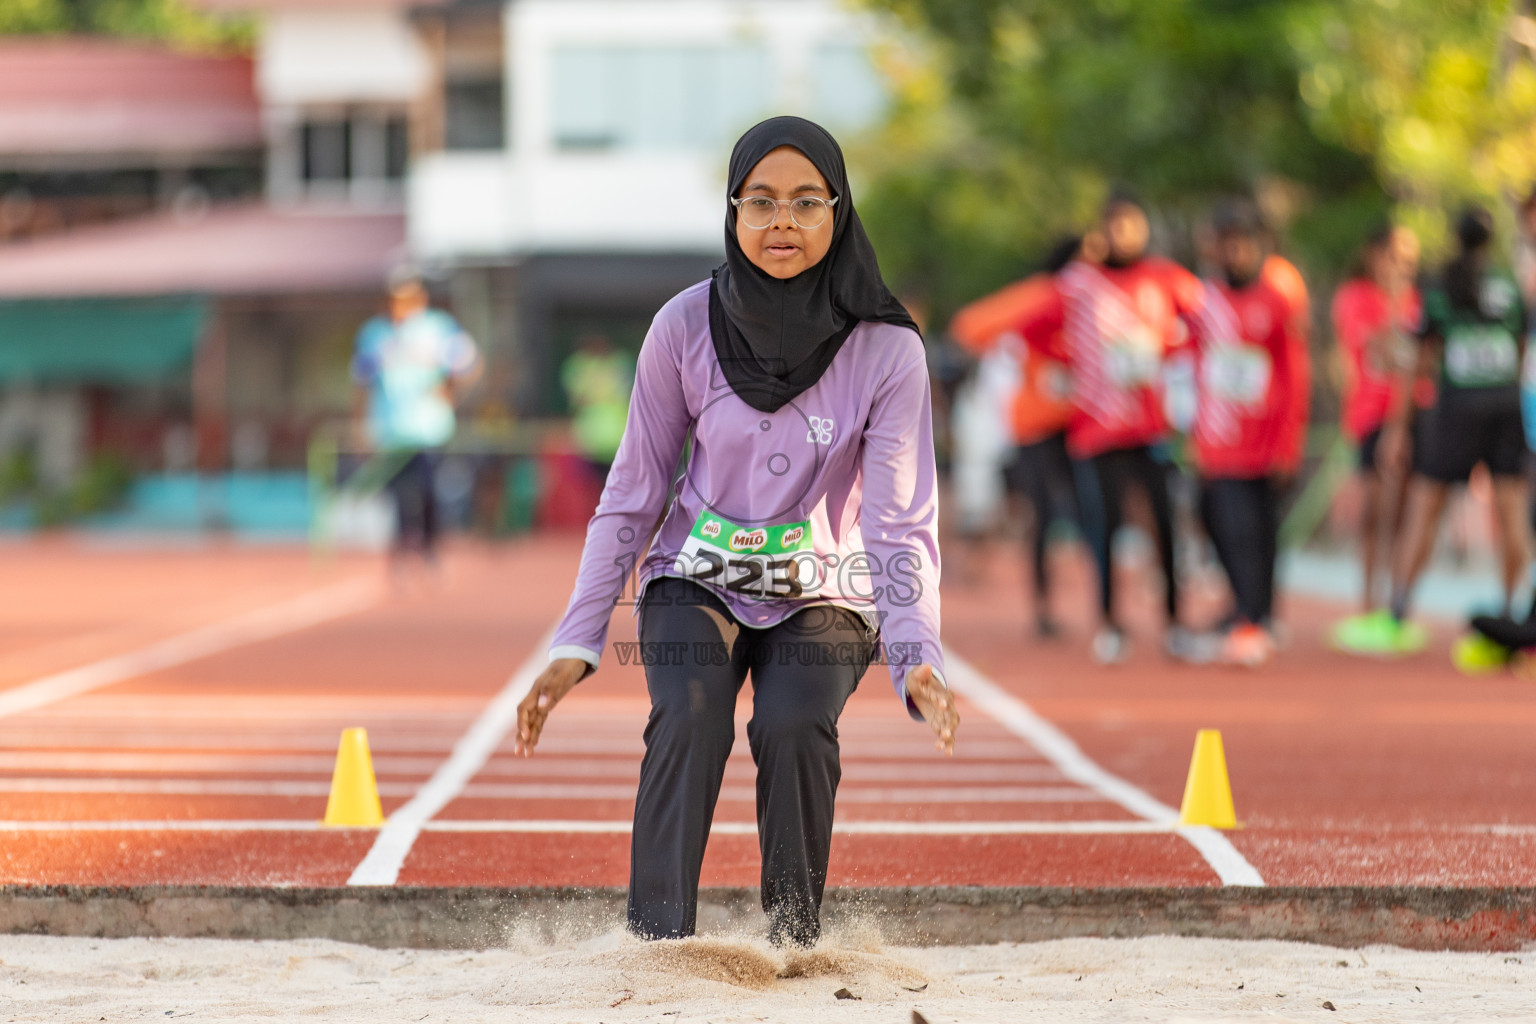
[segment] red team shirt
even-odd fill
[[[1037,310],[1054,301],[1054,283],[1050,274],[1037,274],[974,302],[961,309],[950,322],[949,332],[967,351],[983,356],[1012,337],[1017,323],[1035,315]],[[1072,416],[1070,389],[1064,378],[1063,368],[1035,348],[1030,348],[1021,362],[1021,383],[1010,403],[1010,424],[1014,443],[1021,445],[1036,443],[1065,429]]]
[[[1367,351],[1368,340],[1395,320],[1392,303],[1387,293],[1371,280],[1356,278],[1342,284],[1335,294],[1331,312],[1336,341],[1344,356],[1345,380],[1342,427],[1356,443],[1382,426],[1392,405],[1398,379],[1392,367],[1378,364]],[[1395,317],[1397,325],[1405,331],[1412,331],[1419,319],[1420,298],[1416,290],[1410,288],[1400,297]],[[1415,401],[1421,408],[1433,403],[1433,383],[1419,381],[1415,386]]]
[[[1310,320],[1311,306],[1308,290],[1304,279],[1295,265],[1279,254],[1269,254],[1262,265],[1261,279],[1285,299],[1297,324],[1304,325]]]
[[[1300,462],[1307,418],[1310,383],[1310,359],[1294,302],[1262,279],[1240,290],[1221,282],[1205,283],[1205,300],[1190,320],[1195,350],[1199,398],[1193,434],[1196,464],[1202,477],[1253,478],[1294,471]]]
[[[1174,262],[1158,257],[1146,257],[1129,267],[1120,269],[1075,261],[1053,279],[1051,291],[1019,320],[1016,328],[1031,349],[1067,367],[1075,406],[1066,433],[1070,455],[1081,458],[1158,443],[1169,429],[1163,410],[1161,372],[1164,356],[1187,339],[1182,317],[1194,315],[1204,299],[1201,281]]]

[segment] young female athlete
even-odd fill
[[[1166,617],[1165,650],[1177,659],[1200,660],[1198,638],[1181,624],[1169,466],[1159,450],[1169,433],[1162,398],[1164,360],[1185,330],[1179,321],[1195,314],[1204,293],[1200,280],[1175,263],[1149,253],[1150,223],[1139,201],[1127,193],[1115,193],[1104,206],[1101,228],[1108,250],[1099,264],[1076,259],[1052,279],[1050,301],[1038,303],[1014,326],[1032,350],[1068,368],[1074,411],[1066,436],[1067,449],[1075,462],[1081,515],[1098,567],[1101,625],[1091,645],[1095,659],[1108,665],[1123,662],[1129,655],[1129,639],[1120,627],[1114,595],[1113,539],[1124,519],[1130,490],[1140,488],[1149,498],[1164,581]]]
[[[1377,458],[1381,437],[1392,405],[1400,367],[1414,359],[1410,337],[1420,317],[1420,298],[1413,279],[1417,271],[1417,258],[1410,261],[1400,241],[1407,229],[1384,223],[1367,234],[1355,272],[1335,293],[1330,311],[1344,377],[1341,428],[1358,447],[1358,464],[1363,496],[1360,536],[1362,578],[1361,611],[1366,614],[1381,607],[1385,595],[1378,570],[1383,550],[1390,556],[1400,529],[1409,476]],[[1414,381],[1416,409],[1432,402],[1433,386],[1427,381]]]
[[[1425,291],[1419,332],[1422,342],[1418,371],[1425,374],[1438,365],[1437,397],[1426,422],[1409,492],[1404,530],[1394,556],[1390,609],[1344,621],[1334,635],[1337,646],[1355,653],[1390,656],[1415,653],[1427,644],[1424,630],[1407,619],[1412,589],[1429,558],[1450,487],[1467,481],[1473,468],[1481,462],[1493,478],[1494,510],[1503,558],[1505,613],[1528,559],[1526,496],[1521,476],[1527,454],[1518,392],[1527,319],[1525,308],[1513,276],[1492,264],[1493,220],[1486,210],[1471,207],[1456,222],[1459,251],[1446,267],[1441,281]],[[1383,459],[1402,461],[1411,409],[1411,369],[1405,372],[1381,443]]]
[[[1006,425],[1016,450],[1003,472],[1008,491],[1022,494],[1032,508],[1030,571],[1036,636],[1046,640],[1060,634],[1050,609],[1050,572],[1047,558],[1050,527],[1060,518],[1081,525],[1071,461],[1066,447],[1066,430],[1073,412],[1066,367],[1047,358],[1042,348],[1029,349],[1011,328],[1037,305],[1054,301],[1056,275],[1076,258],[1092,259],[1083,252],[1089,244],[1078,235],[1058,241],[1047,257],[1042,271],[965,306],[952,319],[948,332],[959,344],[977,356],[986,356],[1003,347],[1017,352],[1020,364],[1020,383],[1010,403]]]
[[[1310,391],[1310,364],[1297,304],[1279,291],[1264,277],[1266,231],[1255,206],[1235,201],[1218,208],[1214,225],[1221,279],[1208,282],[1202,307],[1190,323],[1198,366],[1198,401],[1193,433],[1195,460],[1201,479],[1201,516],[1234,592],[1234,612],[1224,640],[1223,660],[1255,667],[1268,659],[1274,650],[1272,634],[1280,501],[1301,460]]]
[[[732,152],[725,217],[726,263],[662,307],[642,347],[626,431],[589,530],[574,593],[554,636],[550,662],[520,706],[516,748],[531,755],[552,707],[598,664],[612,610],[639,555],[651,547],[640,572],[639,634],[651,703],[634,821],[628,919],[632,932],[651,939],[693,934],[701,863],[734,731],[734,706],[746,676],[753,678],[753,715],[747,731],[756,768],[762,902],[775,943],[816,941],[840,771],[837,720],[882,639],[896,692],[914,718],[928,722],[942,751],[952,752],[958,716],[943,680],[939,632],[937,493],[924,345],[910,317],[885,286],[851,198],[841,149],[827,131],[804,119],[778,116],[749,129]],[[674,473],[690,438],[686,467],[680,479]]]

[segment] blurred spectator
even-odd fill
[[[483,366],[477,345],[450,314],[430,308],[428,289],[415,269],[403,266],[390,276],[387,312],[367,320],[357,334],[353,364],[361,439],[368,448],[387,458],[393,471],[388,483],[397,507],[396,555],[414,552],[430,561],[435,553],[438,524],[433,482],[441,448],[451,440],[456,430],[455,399],[477,380]]]
[[[1352,276],[1335,293],[1331,313],[1334,335],[1342,363],[1344,382],[1341,426],[1346,436],[1358,446],[1358,462],[1363,491],[1360,546],[1362,570],[1361,609],[1365,613],[1379,606],[1378,571],[1383,564],[1382,551],[1392,551],[1400,527],[1408,476],[1378,459],[1379,444],[1397,383],[1397,370],[1414,359],[1409,333],[1420,317],[1420,296],[1413,283],[1417,270],[1417,238],[1409,231],[1384,222],[1367,236]],[[1432,385],[1416,384],[1415,407],[1421,408],[1433,400]]]
[[[1207,283],[1204,303],[1190,321],[1198,366],[1198,410],[1193,432],[1195,460],[1201,479],[1202,518],[1233,591],[1234,605],[1222,647],[1227,662],[1255,666],[1269,659],[1275,646],[1272,634],[1280,500],[1297,470],[1304,445],[1310,389],[1310,360],[1301,321],[1305,308],[1293,290],[1289,295],[1276,286],[1265,253],[1266,231],[1256,208],[1245,202],[1219,207],[1214,221],[1220,277]]]
[[[1536,187],[1535,185],[1518,206],[1518,225],[1519,233],[1514,252],[1514,268],[1523,298],[1529,308],[1536,304]]]
[[[1501,547],[1505,615],[1528,558],[1526,497],[1522,479],[1526,454],[1519,399],[1520,353],[1528,320],[1514,276],[1493,262],[1494,224],[1488,210],[1472,207],[1456,223],[1458,251],[1434,286],[1425,289],[1417,373],[1438,368],[1437,394],[1418,445],[1402,535],[1394,555],[1390,607],[1385,611],[1362,615],[1340,624],[1334,635],[1338,646],[1356,653],[1398,655],[1420,651],[1427,642],[1426,630],[1407,619],[1412,590],[1430,555],[1451,486],[1466,483],[1473,469],[1481,463],[1493,479],[1495,516]],[[1409,387],[1415,367],[1403,368],[1381,443],[1381,459],[1398,462],[1411,412]]]
[[[1298,268],[1291,262],[1279,253],[1271,251],[1264,261],[1261,276],[1265,283],[1285,300],[1291,313],[1292,323],[1307,336],[1310,322],[1311,308],[1310,298],[1305,281]],[[1264,236],[1269,245],[1272,237],[1267,231]]]
[[[961,308],[950,325],[950,336],[986,363],[1000,356],[1018,365],[993,431],[1010,447],[1002,470],[1009,490],[1022,495],[1032,510],[1031,574],[1036,631],[1042,639],[1059,633],[1049,607],[1050,585],[1047,548],[1051,524],[1062,519],[1080,527],[1076,493],[1066,443],[1066,430],[1073,413],[1067,368],[1059,362],[1049,359],[1042,350],[1030,351],[1013,328],[1016,323],[1030,316],[1037,305],[1051,300],[1054,276],[1075,258],[1083,256],[1084,242],[1077,236],[1061,239],[1048,255],[1043,271]]]
[[[634,380],[635,362],[630,355],[613,347],[607,337],[601,334],[589,334],[579,340],[576,351],[567,358],[561,368],[561,381],[575,416],[573,430],[577,450],[597,477],[600,484],[604,484],[624,433]]]
[[[1107,246],[1099,264],[1076,259],[1054,278],[1050,299],[1018,322],[1017,329],[1030,348],[1069,368],[1075,409],[1067,428],[1067,449],[1077,464],[1078,494],[1084,523],[1098,567],[1101,626],[1093,641],[1093,655],[1100,663],[1120,663],[1129,656],[1129,640],[1117,617],[1112,541],[1126,517],[1132,491],[1145,493],[1153,514],[1154,534],[1164,579],[1165,649],[1173,658],[1200,660],[1197,639],[1180,622],[1180,586],[1175,570],[1174,514],[1165,445],[1168,424],[1163,402],[1164,361],[1185,335],[1181,320],[1197,311],[1204,295],[1202,282],[1178,265],[1150,253],[1151,227],[1144,207],[1131,193],[1118,189],[1104,205],[1100,226]]]
[[[979,555],[984,539],[1000,524],[1004,502],[1002,470],[1014,450],[1006,428],[1007,410],[1020,383],[1020,359],[1001,345],[966,361],[967,369],[955,386],[953,398],[949,404],[950,466],[956,530],[968,543],[968,555]]]

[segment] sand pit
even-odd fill
[[[548,949],[512,939],[507,948],[479,952],[382,950],[322,940],[254,942],[190,939],[95,939],[30,936],[0,936],[0,1021],[122,1021],[192,1017],[195,1021],[282,1020],[454,1022],[509,1021],[556,1024],[805,1021],[910,1023],[915,1009],[933,1024],[1021,1021],[1362,1021],[1536,1020],[1536,954],[1427,953],[1380,947],[1349,951],[1293,943],[1161,938],[1119,940],[1073,939],[1038,944],[886,949],[868,935],[834,935],[813,952],[784,955],[755,940],[711,938],[645,945],[616,933]]]

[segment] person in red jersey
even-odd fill
[[[1217,210],[1215,225],[1221,279],[1207,283],[1204,301],[1191,323],[1197,366],[1197,412],[1192,435],[1195,461],[1201,480],[1201,516],[1231,585],[1235,608],[1223,647],[1224,661],[1253,666],[1266,661],[1273,652],[1272,623],[1281,495],[1300,466],[1310,397],[1310,360],[1296,302],[1276,289],[1265,274],[1264,229],[1257,210],[1247,203],[1231,203]]]
[[[1173,262],[1149,254],[1150,226],[1145,210],[1131,194],[1118,190],[1104,206],[1101,227],[1107,250],[1101,264],[1076,259],[1055,278],[1052,296],[1020,321],[1017,329],[1031,348],[1068,367],[1074,410],[1067,428],[1067,448],[1075,462],[1084,527],[1096,557],[1100,587],[1101,625],[1093,641],[1094,656],[1102,663],[1119,663],[1129,654],[1128,641],[1115,616],[1112,540],[1123,520],[1127,494],[1134,485],[1148,495],[1164,580],[1167,621],[1165,648],[1173,657],[1192,657],[1195,636],[1179,624],[1179,587],[1175,572],[1174,534],[1168,463],[1157,450],[1167,435],[1162,389],[1164,355],[1182,343],[1187,333],[1182,319],[1199,309],[1203,289],[1199,279]]]
[[[1271,251],[1265,258],[1259,277],[1286,301],[1294,323],[1304,336],[1310,333],[1311,301],[1306,283],[1298,268],[1290,261],[1278,253]],[[1267,244],[1272,244],[1266,234],[1265,239]]]
[[[1015,324],[1055,298],[1054,276],[1083,250],[1083,240],[1075,236],[1060,240],[1048,256],[1043,271],[972,302],[956,313],[948,332],[960,345],[979,357],[1002,348],[1019,350],[1020,384],[1009,404],[1007,429],[1017,450],[1003,472],[1010,491],[1023,495],[1033,512],[1031,577],[1036,634],[1044,640],[1060,633],[1049,609],[1050,579],[1047,552],[1050,525],[1061,518],[1079,525],[1075,486],[1066,444],[1066,429],[1073,412],[1066,368],[1039,350],[1028,350],[1013,329]]]
[[[1358,447],[1363,496],[1360,545],[1362,574],[1361,611],[1376,610],[1384,598],[1378,577],[1385,574],[1388,559],[1381,554],[1392,550],[1400,529],[1406,488],[1410,476],[1405,467],[1386,465],[1378,456],[1383,427],[1393,403],[1400,368],[1417,357],[1411,334],[1420,317],[1421,300],[1413,282],[1417,269],[1417,244],[1408,230],[1383,223],[1368,235],[1355,274],[1337,289],[1330,316],[1344,371],[1342,430]],[[1433,403],[1433,386],[1421,380],[1415,384],[1414,405],[1421,409]]]

